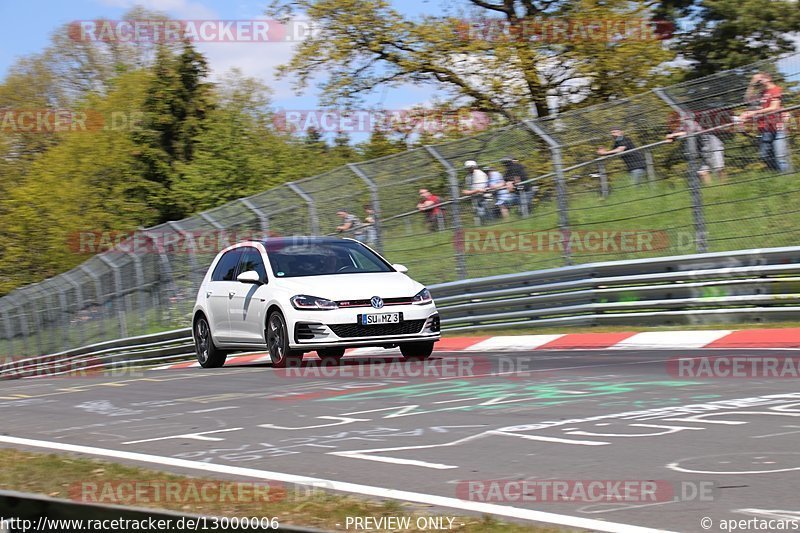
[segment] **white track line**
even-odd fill
[[[662,530],[600,520],[577,517],[496,504],[469,501],[455,498],[351,483],[227,465],[200,462],[154,455],[63,443],[38,440],[9,436],[0,436],[0,442],[16,445],[50,449],[161,465],[276,481],[314,487],[325,487],[332,490],[383,498],[396,499],[467,511],[604,532],[637,533],[654,533]]]
[[[690,349],[702,348],[721,338],[731,334],[732,330],[701,330],[697,331],[659,331],[638,333],[619,342],[610,348],[611,350],[628,349],[661,349],[665,348]]]

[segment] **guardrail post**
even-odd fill
[[[287,182],[286,185],[302,199],[307,203],[311,227],[311,233],[316,236],[320,234],[319,218],[317,213],[316,204],[312,197],[306,192],[295,182]]]
[[[258,219],[259,223],[259,228],[262,233],[262,237],[266,238],[269,233],[269,220],[268,216],[264,214],[262,210],[255,205],[249,198],[243,198],[239,200],[246,208],[250,210],[255,214]]]
[[[127,329],[125,309],[125,306],[120,304],[122,300],[124,290],[121,275],[117,266],[103,254],[99,254],[97,257],[111,269],[113,274],[115,289],[114,296],[115,306],[117,310],[117,314],[119,325],[120,337],[124,338],[128,336]]]
[[[699,155],[697,133],[690,133],[686,138],[685,147],[688,158],[688,184],[692,200],[692,207],[695,232],[696,252],[701,253],[707,252],[707,242],[708,238],[704,215],[704,206],[702,198],[702,192],[698,172],[700,168],[698,161]],[[682,121],[693,120],[691,113],[684,109],[667,94],[663,88],[654,88],[653,92],[678,114]]]
[[[78,313],[83,310],[83,293],[80,284],[75,281],[71,276],[69,272],[62,274],[65,280],[72,285],[76,292],[76,319]],[[81,345],[85,343],[84,333],[84,329],[81,324],[78,323],[78,327],[74,328],[77,330],[78,338],[78,344]]]
[[[523,123],[532,131],[546,142],[550,148],[552,156],[555,175],[556,190],[559,215],[559,228],[561,232],[561,240],[562,244],[564,261],[566,265],[573,265],[570,246],[568,210],[568,200],[567,195],[566,182],[563,170],[563,158],[560,144],[536,123],[530,120],[524,120]]]
[[[374,212],[374,221],[373,226],[375,231],[376,245],[378,252],[383,253],[383,243],[380,220],[381,218],[381,209],[379,197],[379,191],[377,186],[373,180],[355,164],[351,163],[347,163],[348,168],[362,180],[363,180],[370,190],[372,208]]]
[[[464,255],[463,236],[463,231],[460,210],[460,193],[457,170],[432,146],[426,145],[424,147],[429,154],[446,169],[449,183],[452,203],[451,206],[451,215],[453,222],[453,237],[456,256],[457,276],[461,279],[467,279],[467,269]]]

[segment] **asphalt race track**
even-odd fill
[[[389,364],[400,357],[346,357],[338,375],[309,362],[299,371],[274,369],[265,364],[207,370],[196,368],[143,371],[140,375],[37,378],[0,383],[0,446],[80,452],[182,473],[270,479],[316,485],[377,497],[396,496],[429,503],[453,513],[497,511],[508,519],[550,522],[585,529],[636,531],[633,526],[674,531],[702,531],[700,519],[710,517],[717,532],[719,520],[800,516],[797,492],[800,482],[800,396],[797,379],[743,378],[688,379],[675,373],[676,358],[715,355],[799,355],[793,350],[621,350],[613,351],[539,351],[535,353],[436,353],[428,363]],[[561,480],[573,487],[594,480],[648,481],[659,487],[656,497],[607,502],[577,501],[541,501],[507,489],[517,481]],[[413,376],[414,369],[425,369],[426,375]]]

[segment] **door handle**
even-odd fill
[[[230,291],[228,294],[229,298],[233,298],[235,295],[236,294],[235,291]]]

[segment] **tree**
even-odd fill
[[[178,170],[192,161],[198,136],[206,130],[206,117],[211,108],[211,85],[203,80],[209,71],[205,59],[187,40],[178,56],[166,47],[159,47],[153,69],[153,75],[143,107],[144,113],[144,128],[134,134],[134,140],[138,147],[137,157],[143,177],[160,186],[157,195],[151,200],[159,209],[161,221],[181,219],[187,214],[187,206],[181,205],[171,193],[174,181],[179,180]]]
[[[790,32],[800,32],[800,10],[796,2],[787,0],[663,0],[659,11],[664,17],[675,20],[684,28],[676,42],[676,48],[689,60],[693,62],[689,77],[705,76],[725,69],[731,69],[796,49]]]
[[[634,20],[648,19],[651,14],[648,4],[641,1],[605,0],[460,0],[461,13],[412,19],[391,8],[389,0],[275,0],[269,12],[274,16],[290,17],[299,11],[311,19],[318,31],[300,43],[290,61],[278,71],[283,75],[295,75],[296,89],[301,90],[318,74],[327,75],[321,84],[323,105],[348,107],[377,87],[407,83],[428,84],[448,91],[452,99],[477,110],[501,114],[509,119],[548,114],[547,95],[578,82],[586,86],[588,95],[624,96],[639,92],[650,84],[656,67],[674,57],[657,38],[613,40],[607,31],[608,21],[623,18]],[[584,37],[600,41],[586,50],[577,41]],[[603,31],[590,33],[585,24],[593,20],[601,25]],[[567,28],[564,32],[553,31],[555,23]],[[465,23],[464,12],[471,22]]]

